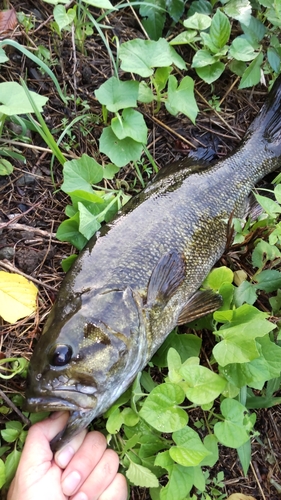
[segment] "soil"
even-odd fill
[[[64,273],[61,267],[61,260],[75,251],[70,245],[59,241],[54,237],[59,224],[65,218],[64,211],[68,199],[59,189],[62,182],[62,169],[56,160],[51,165],[51,153],[38,134],[33,132],[25,140],[18,138],[11,123],[7,122],[1,140],[25,157],[25,162],[13,160],[14,171],[10,176],[0,177],[0,270],[17,272],[27,277],[37,285],[39,290],[38,309],[35,315],[11,325],[0,319],[0,355],[4,357],[31,356],[34,343],[41,333],[42,327],[56,297]],[[87,37],[78,50],[74,45],[71,32],[64,31],[60,38],[51,27],[53,6],[40,1],[13,0],[15,11],[33,15],[33,27],[27,30],[20,26],[7,35],[32,51],[41,45],[49,50],[53,63],[51,67],[69,99],[67,107],[61,102],[50,78],[41,74],[36,66],[22,54],[10,47],[5,48],[10,60],[1,66],[0,81],[19,81],[20,76],[25,79],[30,89],[48,97],[43,116],[56,139],[75,116],[91,113],[91,120],[75,123],[60,145],[67,158],[74,158],[86,153],[101,163],[108,161],[98,151],[98,141],[103,127],[100,104],[96,101],[94,92],[113,72],[107,52],[97,32]],[[258,86],[253,89],[237,91],[238,81],[233,74],[226,72],[221,80],[209,86],[200,81],[190,70],[196,81],[196,97],[200,111],[195,127],[183,114],[173,118],[163,108],[155,117],[152,105],[143,105],[142,109],[149,131],[149,149],[159,168],[168,163],[181,158],[193,150],[203,147],[212,147],[214,158],[223,158],[236,147],[264,101],[267,91],[265,86]],[[252,461],[248,476],[244,477],[235,452],[222,447],[219,462],[211,473],[211,477],[223,470],[225,475],[225,494],[241,492],[258,500],[265,499],[278,500],[281,490],[281,470],[280,434],[281,414],[280,407],[257,410],[257,429],[261,435],[254,440]],[[117,54],[113,36],[118,36],[120,43],[135,37],[145,37],[133,11],[129,7],[108,16],[105,24],[113,28],[104,31],[112,51]],[[133,188],[134,168],[130,165],[121,169],[115,182],[121,183],[133,195],[140,187],[139,181]],[[0,387],[7,396],[17,393],[24,394],[25,385],[23,380],[16,377],[6,383],[1,379]],[[232,269],[244,267],[243,256],[233,259],[230,252],[223,257],[222,263],[231,261]],[[148,490],[135,487],[131,493],[132,500],[145,500],[150,498]],[[213,95],[218,96],[221,112],[215,112],[207,102]],[[183,46],[180,50],[186,61],[192,60],[189,49]],[[194,410],[191,417],[195,420],[201,417]],[[5,417],[1,416],[0,426],[5,423]]]

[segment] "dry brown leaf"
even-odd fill
[[[257,500],[254,497],[245,495],[241,493],[236,493],[231,495],[226,499],[229,500]]]
[[[12,30],[14,30],[18,23],[15,9],[11,9],[3,11],[0,12],[0,34],[3,35]]]

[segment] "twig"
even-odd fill
[[[31,426],[31,422],[30,421],[16,406],[6,395],[0,388],[0,397],[9,405],[12,410],[16,412],[19,417],[21,418],[24,423],[25,424],[29,427]]]
[[[31,145],[33,144],[22,143],[18,141],[4,139],[0,138],[0,143],[3,143],[8,145],[13,145],[17,146],[31,149],[41,151],[48,153],[53,154],[53,151],[51,149],[43,147],[37,146]],[[79,157],[74,153],[64,153],[64,156],[72,159],[76,159]]]
[[[56,238],[56,233],[51,232],[51,233],[48,232],[35,227],[29,226],[24,224],[16,223],[12,221],[14,220],[4,223],[0,223],[0,230],[4,229],[7,227],[10,229],[21,231],[26,231],[30,232],[35,233],[43,237],[50,238]],[[54,240],[58,243],[60,241],[56,240]]]
[[[209,103],[197,89],[195,87],[195,91],[202,100],[217,116],[232,133],[240,140],[241,140],[241,138],[236,132],[224,119],[221,114],[222,113],[218,113],[213,107],[211,107]]]
[[[57,290],[53,287],[44,283],[43,283],[39,280],[31,276],[24,273],[11,264],[4,260],[1,260],[0,266],[9,271],[14,272],[21,275],[26,278],[26,279],[35,283],[50,290],[54,292],[55,291],[56,292]]]
[[[263,500],[267,500],[265,496],[259,480],[256,473],[255,469],[252,462],[250,462],[251,468],[256,481],[260,491],[261,495],[263,499]]]
[[[153,122],[157,123],[160,126],[165,129],[169,132],[174,136],[178,137],[179,139],[187,144],[193,149],[195,148],[194,144],[193,144],[187,139],[165,124],[161,121],[157,119],[157,118],[146,113],[143,113],[145,116]],[[196,138],[193,139],[197,141],[197,142],[203,146],[204,146],[204,144],[200,142],[201,141]]]

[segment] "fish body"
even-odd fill
[[[175,326],[192,320],[218,308],[221,302],[220,297],[208,291],[198,291],[204,279],[225,250],[229,223],[232,217],[243,217],[246,211],[249,193],[260,179],[280,166],[281,150],[281,80],[278,79],[259,114],[252,124],[239,148],[227,158],[212,165],[187,159],[163,168],[145,190],[130,201],[111,223],[105,225],[89,242],[65,277],[40,339],[35,348],[30,364],[26,391],[27,407],[30,411],[53,410],[70,410],[70,416],[66,429],[55,438],[52,449],[58,449],[92,420],[106,411],[129,386]]]

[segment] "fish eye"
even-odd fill
[[[51,352],[50,359],[50,364],[54,366],[63,366],[67,364],[71,359],[73,352],[71,346],[67,345],[56,345]]]

